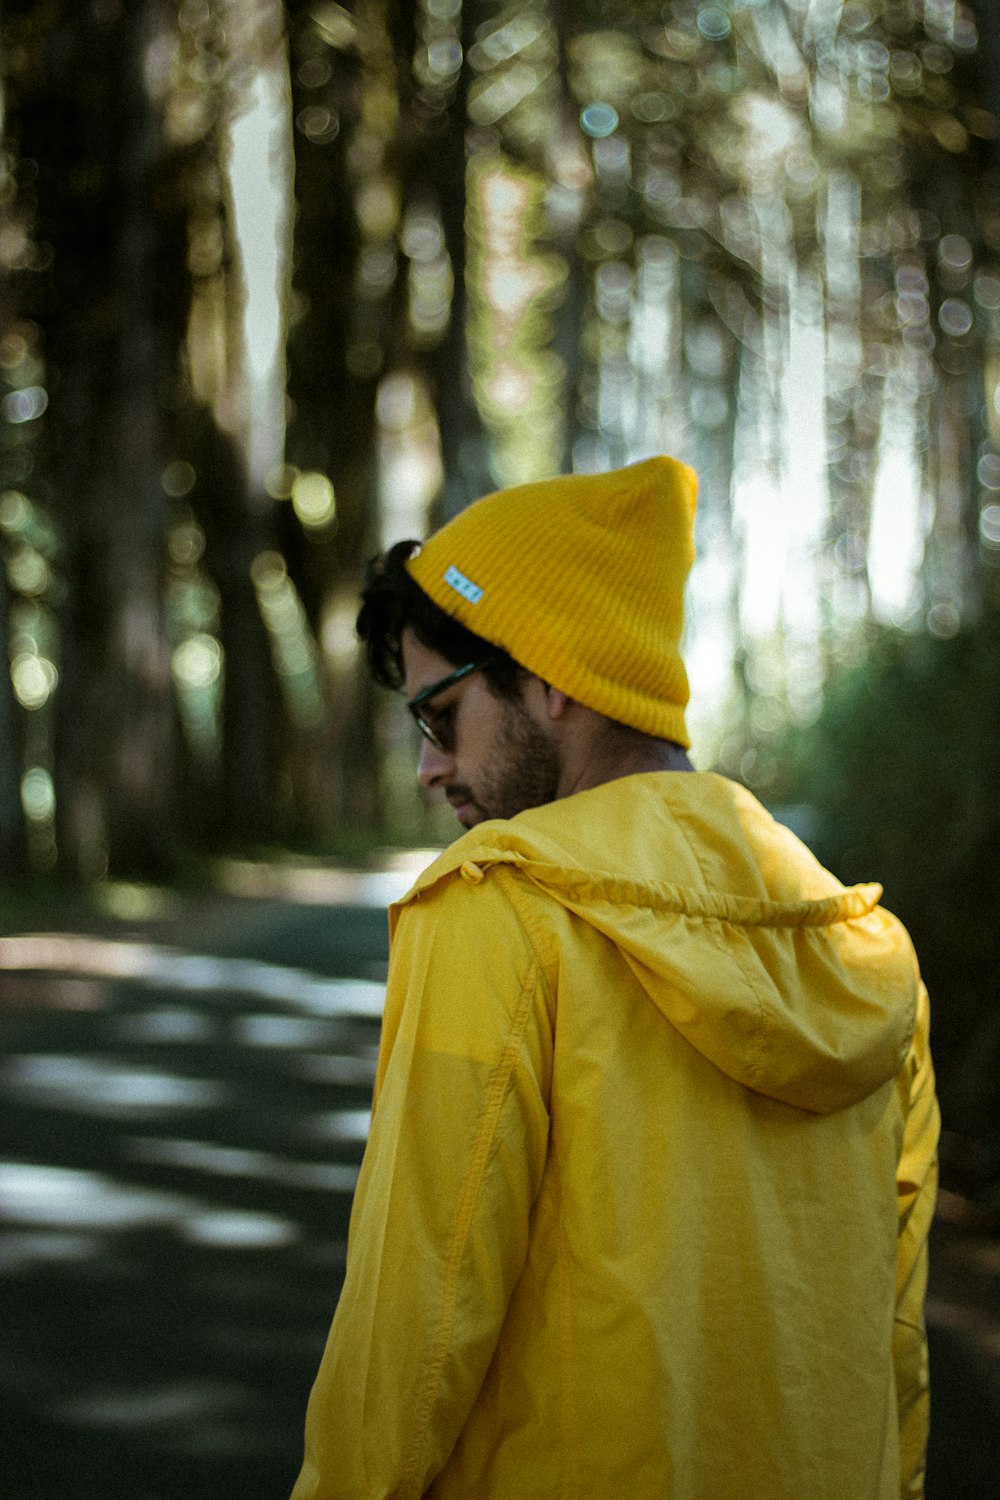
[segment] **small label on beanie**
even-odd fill
[[[444,581],[471,604],[478,604],[484,591],[453,566],[450,566],[444,575]]]

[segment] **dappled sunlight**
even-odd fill
[[[240,1413],[248,1403],[246,1390],[236,1383],[210,1379],[196,1381],[168,1382],[137,1391],[132,1385],[122,1385],[62,1403],[59,1411],[65,1418],[82,1425],[115,1430],[155,1431],[197,1421],[215,1422],[222,1415]]]
[[[272,900],[292,900],[305,904],[369,907],[383,907],[404,896],[418,876],[440,852],[440,847],[385,851],[378,869],[354,871],[322,865],[292,865],[275,862],[221,861],[215,869],[218,888],[240,896],[250,896]]]
[[[16,1224],[45,1225],[76,1230],[121,1231],[158,1225],[177,1225],[191,1205],[181,1196],[120,1183],[105,1173],[26,1163],[2,1162],[0,1166],[0,1189],[6,1222]]]
[[[347,1141],[365,1142],[370,1126],[370,1111],[352,1111],[338,1110],[314,1115],[303,1121],[303,1133],[314,1139],[340,1142]]]
[[[12,1098],[82,1114],[111,1118],[158,1117],[165,1113],[218,1107],[228,1098],[223,1086],[211,1081],[179,1077],[151,1069],[126,1066],[112,1057],[47,1054],[19,1054],[0,1063],[0,1088]]]
[[[234,12],[229,24],[257,30],[258,64],[246,77],[237,105],[226,122],[224,160],[242,307],[240,358],[233,362],[232,376],[216,394],[215,404],[224,428],[239,436],[253,490],[263,492],[267,475],[283,456],[285,432],[285,316],[292,215],[291,190],[292,153],[287,54],[282,44],[267,46],[265,38],[280,38],[280,9],[275,0],[257,6],[257,14],[238,19]]]
[[[474,392],[478,409],[493,441],[493,469],[500,484],[517,484],[557,472],[566,439],[563,415],[565,368],[552,349],[552,308],[561,298],[568,271],[565,260],[543,250],[545,178],[499,153],[484,152],[471,157],[467,179],[470,311],[467,329]],[[518,101],[512,97],[506,101],[503,114]],[[531,90],[539,82],[531,75]],[[513,75],[505,74],[508,88]]]
[[[197,992],[229,992],[266,997],[323,1014],[345,1013],[369,1016],[380,1016],[384,988],[374,981],[321,978],[308,972],[255,960],[183,953],[171,948],[146,943],[69,934],[51,933],[0,938],[0,970],[56,970],[107,978],[126,979],[143,984]]]
[[[382,550],[401,540],[426,535],[431,505],[445,480],[438,420],[427,384],[414,371],[393,370],[380,381],[376,398],[376,457],[378,468],[378,506],[379,544]],[[349,619],[345,622],[356,645],[354,625],[357,611],[357,594],[351,594]]]
[[[55,1453],[72,1453],[90,1494],[114,1494],[117,1480],[103,1476],[103,1453],[116,1474],[123,1460],[162,1473],[162,1493],[201,1494],[184,1465],[197,1459],[209,1487],[230,1488],[211,1465],[223,1462],[274,1474],[267,1493],[288,1491],[300,1442],[301,1414],[343,1273],[348,1217],[367,1134],[384,986],[264,960],[185,951],[139,939],[36,932],[0,940],[0,995],[13,983],[45,986],[0,1009],[4,1040],[0,1088],[6,1130],[0,1168],[0,1264],[6,1283],[5,1401],[13,1411],[30,1406],[33,1422],[57,1435]],[[347,906],[309,909],[313,926],[304,950],[296,939],[302,906],[275,899],[267,929],[272,949],[282,916],[303,963],[316,963],[325,927],[349,923],[354,966],[384,967],[385,913],[362,911],[360,886],[340,884]],[[92,990],[88,1007],[60,1000],[59,991],[84,985]],[[226,896],[216,909],[250,922],[260,906],[239,907]],[[173,931],[184,930],[189,914],[172,911]],[[163,923],[165,914],[153,901],[149,921]]]
[[[134,882],[115,880],[106,880],[91,888],[91,894],[96,906],[112,916],[126,921],[147,922],[171,915],[177,908],[179,898],[176,892],[166,887]]]
[[[184,1212],[177,1225],[177,1231],[181,1238],[193,1244],[224,1249],[272,1250],[296,1242],[300,1236],[300,1228],[290,1221],[266,1214],[191,1205]]]
[[[279,552],[268,551],[260,554],[252,561],[251,574],[262,618],[268,633],[274,666],[291,721],[301,731],[317,730],[323,722],[323,697],[317,650],[300,595],[288,573],[286,562]]]
[[[300,1187],[323,1193],[354,1193],[359,1168],[352,1164],[293,1160],[273,1153],[184,1138],[137,1137],[124,1142],[124,1153],[134,1161],[179,1167],[210,1176],[255,1179]]]
[[[0,1197],[6,1224],[58,1227],[63,1247],[56,1258],[78,1259],[78,1249],[89,1245],[90,1253],[107,1252],[106,1236],[156,1227],[168,1230],[187,1243],[230,1249],[273,1249],[294,1243],[300,1238],[301,1228],[288,1220],[271,1214],[218,1207],[183,1194],[158,1191],[121,1182],[104,1173],[0,1161]],[[77,1236],[66,1241],[64,1231],[91,1231],[105,1238],[88,1242]],[[29,1259],[24,1239],[13,1247],[23,1260]],[[34,1243],[48,1259],[43,1238]],[[3,1239],[0,1235],[0,1256],[3,1252]],[[73,1249],[67,1258],[67,1242]]]

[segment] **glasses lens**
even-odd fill
[[[442,736],[442,726],[433,724],[423,710],[411,708],[411,715],[420,732],[432,745],[443,751],[449,748]]]
[[[433,699],[487,664],[491,657],[477,661],[469,662],[430,686],[408,702],[407,706],[421,734],[438,749],[450,754],[454,745],[454,722],[455,704],[448,704],[437,710],[429,707]]]

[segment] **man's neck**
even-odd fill
[[[691,772],[694,768],[685,750],[675,743],[644,736],[615,733],[595,740],[578,759],[570,753],[564,763],[558,796],[566,796],[630,775],[664,771]]]

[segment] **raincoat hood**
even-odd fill
[[[845,888],[743,788],[711,773],[668,772],[625,777],[505,820],[486,821],[472,829],[434,861],[389,916],[392,931],[405,904],[424,899],[443,882],[460,878],[476,886],[497,866],[509,866],[614,943],[653,1004],[690,1045],[737,1083],[786,1104],[825,1115],[854,1105],[895,1077],[905,1060],[915,1025],[920,976],[904,927],[879,905],[883,889],[874,883]]]

